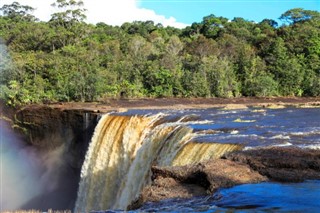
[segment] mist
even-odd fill
[[[1,129],[0,136],[0,141],[1,145],[0,154],[1,167],[0,168],[1,200],[0,204],[1,210],[12,210],[17,209],[23,204],[28,201],[31,197],[37,196],[42,190],[40,186],[36,181],[36,176],[39,175],[37,168],[37,161],[32,161],[29,157],[27,150],[28,149],[24,150],[21,141],[10,131],[8,127],[4,122],[0,120],[0,125]],[[30,154],[32,154],[30,149]]]
[[[4,118],[1,111],[0,116],[0,212],[5,210],[34,209],[45,211],[49,209],[59,210],[72,209],[75,202],[79,176],[79,172],[69,166],[67,160],[67,147],[63,146],[49,150],[39,149],[26,143],[22,137],[17,135],[12,129],[8,122]],[[0,37],[0,98],[4,95],[3,90],[7,87],[3,84],[4,76],[10,72],[11,62],[10,58],[3,40]]]
[[[0,210],[36,209],[40,210],[55,209],[72,209],[74,202],[77,185],[77,173],[69,168],[64,158],[66,148],[62,146],[54,150],[47,151],[39,150],[28,145],[12,131],[4,121],[0,120],[0,140],[1,144],[0,161],[1,161],[0,174],[1,193]]]

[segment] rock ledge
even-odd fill
[[[320,179],[320,150],[303,149],[292,147],[271,147],[252,150],[240,151],[227,154],[220,159],[203,162],[196,165],[173,167],[152,167],[152,183],[144,188],[138,199],[131,204],[127,209],[136,209],[146,202],[155,202],[166,199],[175,198],[189,198],[194,196],[198,196],[212,194],[220,188],[224,188],[247,183],[256,183],[266,181],[295,182],[300,182],[309,179]]]

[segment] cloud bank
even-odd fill
[[[87,10],[86,14],[87,16],[87,22],[95,24],[99,22],[103,22],[110,25],[115,25],[119,26],[126,22],[141,21],[153,20],[156,24],[160,23],[164,26],[172,26],[178,28],[183,28],[187,26],[187,24],[179,22],[173,17],[167,17],[158,14],[153,10],[148,9],[140,7],[138,0],[84,0],[84,6]],[[37,8],[33,15],[43,21],[48,21],[55,9],[50,6],[55,0],[14,0],[16,1],[23,5],[28,5]],[[0,0],[0,7],[5,4],[12,4],[13,0]]]

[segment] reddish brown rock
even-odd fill
[[[230,153],[225,155],[224,158],[237,162],[243,163],[249,165],[253,169],[272,180],[286,182],[298,182],[309,179],[320,179],[320,150],[303,149],[291,147],[271,147],[273,148],[268,148],[252,150],[248,150],[239,152]]]
[[[21,109],[16,112],[15,119],[15,124],[21,128],[24,128],[28,137],[28,141],[33,145],[46,148],[54,148],[66,143],[70,142],[73,138],[90,128],[93,129],[96,124],[96,119],[97,115],[91,112],[84,110],[64,110],[56,109],[42,105],[32,105]]]
[[[309,179],[320,179],[320,150],[315,150],[286,147],[275,147],[252,150],[240,151],[227,154],[220,159],[204,162],[197,165],[177,167],[152,167],[152,184],[144,188],[139,198],[133,204],[129,206],[129,209],[134,209],[139,207],[145,202],[153,201],[154,202],[171,198],[189,198],[195,196],[211,194],[220,188],[231,187],[239,184],[250,183],[255,183],[268,180],[290,182],[297,182]]]
[[[246,165],[226,160],[219,159],[202,163],[192,166],[168,167],[153,167],[152,170],[153,175],[152,178],[152,184],[144,188],[140,196],[128,209],[135,209],[145,202],[153,201],[153,202],[171,198],[189,198],[195,196],[206,195],[211,194],[221,187],[229,187],[240,184],[249,183],[255,183],[268,180],[267,179]]]
[[[65,146],[67,152],[66,156],[68,159],[68,164],[74,168],[79,169],[81,168],[88,145],[98,120],[97,117],[99,113],[83,109],[63,109],[53,108],[43,105],[30,105],[16,111],[14,118],[14,127],[18,130],[22,130],[27,142],[31,144],[35,147],[44,150],[53,150],[58,147]]]

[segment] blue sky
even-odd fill
[[[189,24],[196,22],[201,22],[203,17],[212,14],[225,17],[232,20],[235,17],[241,17],[248,20],[259,22],[266,18],[273,19],[277,21],[281,14],[290,9],[295,8],[301,8],[309,10],[315,10],[320,11],[320,0],[198,0],[140,0],[140,6],[142,7],[154,10],[156,13],[164,15],[167,17],[174,16],[178,22]]]
[[[225,17],[229,19],[236,17],[241,17],[247,20],[252,20],[258,22],[266,18],[277,20],[278,17],[286,11],[293,8],[301,8],[311,10],[316,10],[320,11],[320,0],[84,0],[84,6],[87,10],[87,22],[91,23],[104,22],[110,25],[121,25],[125,22],[131,22],[136,20],[143,21],[152,20],[156,23],[160,23],[166,26],[171,26],[183,28],[195,22],[201,22],[203,17],[212,14]],[[23,5],[28,5],[36,8],[34,15],[41,20],[48,21],[55,10],[51,5],[56,0],[0,0],[0,7],[5,4],[10,4],[16,1]]]

